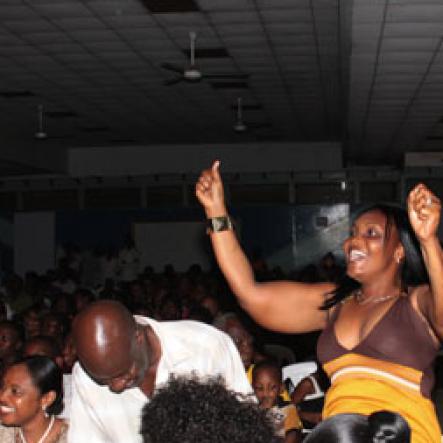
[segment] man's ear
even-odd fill
[[[145,332],[144,328],[138,325],[136,327],[135,333],[135,337],[137,344],[141,344],[145,338]]]
[[[63,361],[63,356],[56,356],[55,359],[54,358],[56,364],[61,368],[63,367],[64,359]]]

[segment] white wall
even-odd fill
[[[135,175],[177,173],[198,173],[204,168],[209,166],[213,160],[218,159],[222,160],[222,171],[227,172],[276,172],[299,171],[338,170],[342,168],[342,152],[340,143],[324,142],[317,143],[274,143],[226,145],[190,145],[140,146],[93,148],[73,148],[68,151],[68,171],[72,176],[115,175]]]
[[[156,271],[162,271],[165,264],[172,264],[177,271],[182,272],[186,271],[190,265],[196,263],[201,265],[203,269],[209,269],[210,259],[208,254],[209,248],[209,241],[205,233],[205,223],[201,222],[164,222],[160,223],[136,223],[133,225],[134,239],[136,247],[141,252],[141,259],[140,270],[149,265],[153,266]]]
[[[15,272],[22,276],[28,271],[34,271],[38,273],[42,273],[49,269],[54,268],[55,260],[55,214],[52,212],[41,212],[27,213],[17,212],[14,216],[14,268]]]

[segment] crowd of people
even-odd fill
[[[191,372],[198,372],[199,358],[197,347],[203,345],[200,361],[205,367],[200,370],[207,375],[222,375],[227,389],[253,396],[253,366],[260,361],[276,364],[264,350],[264,341],[274,340],[293,348],[297,358],[314,355],[313,342],[307,334],[306,339],[273,335],[258,326],[240,310],[220,274],[214,271],[206,272],[194,264],[184,273],[176,272],[172,266],[166,266],[162,272],[156,274],[151,267],[144,269],[135,280],[109,279],[103,284],[85,287],[81,275],[92,275],[83,269],[89,262],[83,260],[78,248],[73,248],[75,255],[64,254],[59,261],[59,267],[41,276],[29,271],[23,279],[15,274],[4,278],[1,290],[0,308],[0,371],[6,381],[11,368],[19,367],[26,370],[25,360],[36,356],[54,361],[56,372],[61,374],[63,388],[54,389],[59,394],[64,391],[64,408],[57,412],[55,421],[45,439],[54,437],[54,441],[64,442],[68,437],[68,428],[76,431],[69,434],[69,441],[126,441],[137,441],[139,423],[130,419],[132,415],[137,417],[146,400],[160,381],[151,384],[150,389],[142,395],[131,399],[132,410],[125,404],[121,411],[116,407],[116,418],[103,428],[96,430],[97,435],[93,438],[96,427],[90,423],[92,417],[83,415],[85,410],[92,409],[101,410],[100,404],[108,405],[103,410],[108,417],[115,389],[115,380],[110,389],[92,384],[86,365],[87,358],[83,355],[82,336],[89,347],[93,343],[84,326],[80,328],[81,333],[76,336],[74,325],[82,319],[80,313],[86,313],[94,307],[101,314],[107,312],[114,303],[128,315],[135,315],[138,323],[147,324],[168,346],[161,348],[164,355],[172,338],[170,330],[164,339],[163,322],[178,320],[193,320],[173,335],[175,344],[180,337],[186,337],[186,347],[193,345],[187,365]],[[21,421],[14,421],[9,400],[2,402],[0,397],[0,417],[5,429],[0,429],[10,438],[15,439],[22,425]],[[292,424],[288,432],[281,433],[282,426],[281,413],[278,426],[280,434],[288,442],[300,440],[302,424],[294,405],[293,414],[287,425]],[[227,334],[231,340],[221,349],[209,339],[214,329],[205,325],[211,325]],[[272,280],[283,273],[277,269],[269,269],[262,260],[256,273],[264,280]],[[37,434],[43,435],[51,422],[48,415],[38,421]],[[168,376],[177,372],[169,369],[163,372],[156,368],[156,379],[165,382]],[[28,443],[33,442],[32,427],[22,431]],[[234,355],[233,369],[221,368],[221,363],[226,365],[230,354]],[[94,386],[99,388],[92,398],[99,401],[96,409],[89,400]],[[104,360],[112,363],[113,370],[124,364],[106,356]],[[127,388],[117,388],[119,399],[126,395]],[[285,399],[277,399],[280,406],[282,401],[288,406],[291,400],[287,393]],[[74,368],[79,353],[83,357],[82,364]],[[169,363],[178,358],[174,348]],[[212,352],[214,365],[209,368],[208,362]],[[115,353],[116,345],[113,341],[111,356]],[[124,343],[122,356],[130,344]],[[299,276],[306,275],[306,269],[301,269]],[[93,349],[93,356],[99,355],[97,349]],[[270,409],[262,402],[258,403],[265,409]],[[124,415],[130,421],[124,426]],[[319,263],[318,279],[322,268]],[[224,348],[232,344],[229,352]],[[187,366],[183,359],[179,365]],[[190,338],[193,333],[195,337],[194,342]],[[64,431],[55,433],[52,429]],[[244,378],[239,377],[240,370]]]
[[[210,222],[209,234],[220,271],[205,272],[196,264],[182,274],[169,265],[159,274],[149,267],[139,272],[137,250],[129,240],[119,254],[104,254],[105,272],[87,269],[93,261],[76,248],[68,248],[59,255],[58,268],[40,276],[30,271],[23,280],[14,274],[3,279],[0,304],[0,441],[18,443],[93,443],[226,442],[289,443],[310,442],[392,442],[435,443],[442,437],[430,397],[434,382],[433,366],[443,331],[443,255],[436,233],[440,215],[440,200],[422,184],[410,192],[406,212],[395,207],[379,205],[361,212],[354,220],[349,239],[344,244],[346,267],[341,267],[330,252],[316,265],[312,265],[286,276],[280,269],[268,269],[264,261],[255,257],[249,261],[237,240],[224,202],[222,181],[216,164],[202,173],[195,190]],[[316,340],[318,361],[325,370],[306,374],[293,383],[283,377],[282,366],[307,359],[316,360]],[[273,354],[269,343],[284,345],[296,358]]]

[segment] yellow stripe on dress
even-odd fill
[[[365,368],[366,371],[371,372],[373,376],[383,376],[389,373],[389,377],[392,381],[397,380],[402,380],[401,384],[417,391],[417,385],[419,392],[423,374],[422,372],[413,368],[394,363],[384,361],[354,353],[349,353],[328,362],[324,366],[325,371],[331,380],[334,378],[334,374],[340,374],[343,369],[345,374],[349,368]]]
[[[366,374],[372,376],[377,376],[397,383],[402,386],[413,390],[420,393],[420,385],[416,383],[407,380],[403,378],[389,373],[385,371],[363,366],[351,366],[346,368],[341,369],[333,373],[331,377],[331,383],[335,383],[338,378],[344,375],[353,374]]]
[[[415,369],[355,354],[346,354],[324,365],[325,370],[331,378],[332,384],[326,395],[323,413],[324,418],[341,413],[358,413],[367,415],[380,410],[390,410],[401,414],[408,422],[412,431],[412,443],[440,443],[441,435],[433,403],[420,393],[420,384],[423,374]]]

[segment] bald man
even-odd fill
[[[246,394],[252,394],[240,357],[231,339],[225,333],[205,324],[191,321],[157,322],[146,317],[132,316],[124,306],[114,301],[100,301],[90,305],[79,313],[73,324],[73,336],[79,361],[73,368],[72,397],[68,443],[141,443],[140,426],[141,410],[158,386],[166,382],[171,374],[180,375],[194,373],[200,377],[219,375],[223,377],[229,389]]]

